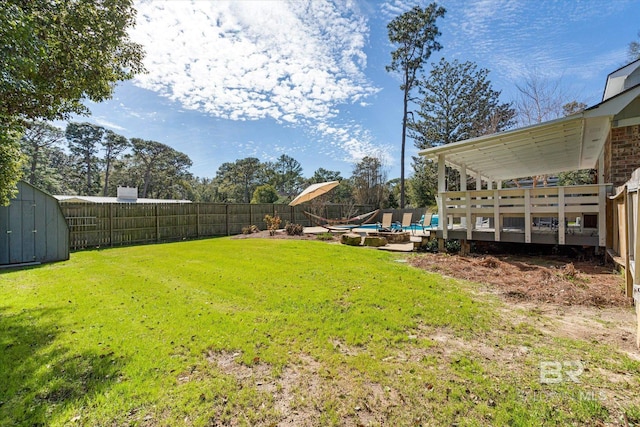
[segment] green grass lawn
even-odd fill
[[[640,363],[604,344],[548,336],[525,320],[513,320],[499,300],[480,294],[476,285],[413,269],[390,253],[312,241],[222,238],[188,242],[80,252],[66,262],[0,273],[0,425],[276,425],[285,421],[291,425],[540,425],[640,423],[640,405],[633,399],[640,395]],[[579,360],[586,368],[578,383],[540,384],[540,362]],[[625,380],[612,382],[612,373]]]

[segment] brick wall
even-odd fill
[[[613,183],[614,187],[620,186],[626,183],[631,177],[634,170],[640,168],[640,125],[635,125],[612,129],[610,136],[605,148],[605,171],[605,182],[609,183]]]

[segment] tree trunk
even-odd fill
[[[39,147],[36,147],[34,151],[31,163],[30,172],[30,176],[29,180],[30,184],[35,185],[35,179],[38,160],[39,154]]]
[[[109,176],[110,170],[110,161],[108,157],[106,162],[105,169],[105,179],[103,191],[103,197],[107,197],[108,191]]]
[[[405,69],[405,85],[404,89],[403,110],[402,132],[401,149],[401,155],[400,188],[400,209],[404,209],[405,205],[405,156],[406,138],[406,134],[408,111],[408,98],[409,94],[408,69]]]

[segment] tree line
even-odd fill
[[[64,130],[43,121],[32,121],[27,124],[20,142],[20,148],[25,160],[22,164],[22,174],[26,181],[52,194],[67,194],[91,196],[116,196],[118,186],[137,187],[140,198],[186,199],[198,202],[239,203],[288,203],[309,184],[337,180],[341,183],[328,197],[328,201],[335,203],[375,205],[381,207],[394,206],[393,183],[389,183],[383,161],[374,157],[366,157],[356,164],[350,177],[344,178],[340,172],[319,168],[309,177],[304,177],[302,165],[292,157],[282,153],[275,161],[262,161],[254,156],[223,163],[212,178],[195,177],[189,170],[193,163],[188,155],[160,142],[138,138],[127,138],[113,131],[92,123],[69,122]]]

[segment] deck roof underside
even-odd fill
[[[612,121],[627,107],[640,97],[640,86],[637,86],[578,114],[532,126],[458,142],[421,151],[421,155],[434,160],[440,155],[444,156],[446,164],[460,170],[465,167],[467,174],[476,174],[495,181],[585,169],[595,168],[609,133]]]

